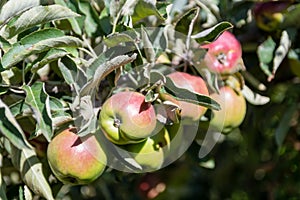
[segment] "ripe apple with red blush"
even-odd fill
[[[65,184],[77,185],[86,184],[90,183],[98,178],[103,172],[106,166],[107,158],[105,153],[102,147],[94,135],[87,135],[83,137],[79,137],[76,133],[76,128],[68,128],[55,136],[49,144],[47,151],[48,162],[54,174],[59,180]]]
[[[137,143],[142,141],[153,134],[153,132],[156,126],[156,115],[155,110],[153,106],[150,102],[146,102],[143,94],[133,91],[123,91],[125,92],[120,92],[113,95],[105,101],[100,112],[99,122],[100,126],[104,133],[107,138],[112,142],[120,145],[132,143]]]
[[[240,42],[237,39],[233,34],[228,31],[225,31],[214,41],[208,44],[202,45],[201,48],[207,49],[207,53],[206,53],[202,63],[203,66],[208,69],[212,72],[214,73],[218,73],[224,75],[228,74],[232,74],[240,70],[244,69],[244,66],[242,58],[242,50]]]

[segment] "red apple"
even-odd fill
[[[99,177],[103,172],[106,166],[107,158],[102,148],[94,135],[88,135],[84,137],[80,138],[76,133],[76,128],[71,128],[63,131],[53,138],[53,140],[49,143],[47,151],[47,155],[49,164],[54,174],[59,180],[65,184],[70,184],[74,185],[81,184],[87,184],[93,181]]]
[[[187,73],[183,72],[174,72],[168,75],[177,87],[183,88],[192,91],[192,92],[204,95],[209,95],[208,89],[203,79],[199,76],[191,75]],[[184,119],[189,119],[193,121],[195,121],[199,120],[201,116],[203,116],[207,109],[206,107],[201,106],[186,102],[182,101],[178,101],[171,97],[163,94],[162,98],[166,100],[169,100],[173,102],[178,105],[181,109],[181,118]]]
[[[219,94],[215,93],[211,94],[211,98],[218,102],[221,106],[221,110],[217,111],[216,110],[212,111],[212,118],[210,122],[210,126],[211,125],[219,131],[225,133],[230,133],[233,129],[237,127],[243,122],[246,112],[246,102],[244,96],[239,92],[234,90],[230,87],[228,86],[220,87]]]
[[[115,94],[109,98],[105,101],[100,112],[100,116],[99,121],[101,127],[104,133],[109,140],[116,144],[126,144],[140,142],[151,135],[154,130],[156,126],[156,114],[153,106],[150,102],[145,102],[145,96],[140,93],[131,91],[121,92]]]
[[[236,72],[241,69],[245,68],[244,67],[242,60],[242,50],[241,46],[239,42],[233,34],[228,31],[225,31],[214,41],[208,44],[200,46],[203,48],[208,50],[204,58],[203,62],[204,66],[214,73],[227,74],[231,74]]]

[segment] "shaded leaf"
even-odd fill
[[[216,25],[201,32],[191,36],[191,38],[196,40],[197,42],[201,44],[204,42],[212,42],[225,31],[233,27],[233,26],[231,23],[227,22],[221,22],[217,24]]]
[[[212,99],[208,96],[196,93],[194,93],[188,90],[183,88],[177,87],[169,77],[166,77],[166,81],[165,85],[161,91],[159,92],[165,93],[165,92],[171,95],[176,99],[180,101],[183,101],[195,104],[206,107],[211,109],[220,110],[220,106],[216,101]]]
[[[153,47],[148,35],[146,31],[146,29],[142,28],[141,29],[141,35],[143,44],[143,48],[145,52],[146,58],[149,63],[154,63],[155,61],[155,52]]]
[[[11,145],[12,151],[12,156],[11,154],[13,164],[20,172],[23,180],[28,187],[36,194],[40,195],[49,200],[54,200],[51,189],[43,173],[42,165],[33,149],[18,149],[13,145]]]
[[[14,45],[6,54],[4,54],[1,61],[4,68],[8,68],[11,67],[19,62],[23,60],[30,55],[43,52],[55,47],[78,47],[82,45],[82,42],[78,38],[70,36],[61,36],[63,37],[59,37],[47,39],[41,41],[35,44],[27,44],[23,45],[19,44]]]
[[[0,99],[0,130],[1,134],[5,136],[12,144],[21,149],[23,148],[25,148],[23,149],[32,147],[28,143],[26,139],[25,135],[22,129],[11,112],[8,106]]]
[[[298,28],[300,24],[299,25],[298,20],[300,17],[300,4],[296,4],[291,6],[290,6],[284,14],[283,22],[281,23],[280,24],[280,28],[285,29],[289,27]]]
[[[7,52],[11,46],[9,42],[1,36],[0,37],[0,49],[1,49],[5,52]]]
[[[2,8],[0,14],[0,24],[6,23],[5,22],[9,19],[17,15],[26,10],[35,6],[37,6],[40,4],[40,0],[25,0],[27,1],[21,0],[9,0]]]
[[[130,35],[122,33],[116,33],[112,35],[111,35],[108,37],[104,39],[104,43],[109,47],[113,47],[121,43],[132,42],[134,42],[134,40]]]
[[[184,34],[188,34],[189,30],[188,25],[190,25],[191,22],[196,15],[197,11],[197,8],[193,8],[191,9],[182,15],[177,21],[175,26],[175,30]]]
[[[272,76],[272,74],[269,68],[269,64],[271,63],[273,59],[273,55],[276,45],[276,44],[271,37],[268,37],[267,41],[266,39],[262,44],[261,43],[257,49],[257,54],[259,59],[260,65],[260,67],[264,73],[268,76]]]
[[[97,13],[93,7],[92,7],[90,2],[88,1],[77,1],[78,6],[79,10],[83,13],[85,17],[84,22],[84,28],[87,35],[91,37],[93,34],[97,32],[99,24],[99,19]]]
[[[24,31],[37,25],[42,24],[56,20],[64,19],[72,17],[78,17],[79,15],[68,8],[64,7],[60,5],[50,5],[48,6],[40,6],[32,8],[25,12],[14,22],[8,26],[6,31],[8,31],[8,38],[10,38]]]
[[[82,28],[81,28],[79,23],[78,22],[75,18],[67,18],[67,19],[69,22],[71,26],[73,31],[78,35],[82,35]],[[55,4],[57,4],[61,5],[65,7],[69,7],[68,6],[64,0],[55,0]]]
[[[288,132],[290,128],[290,122],[294,114],[297,109],[297,103],[293,103],[292,105],[286,106],[285,112],[284,112],[279,124],[275,131],[275,136],[276,144],[280,147],[283,143],[285,139],[286,135]]]
[[[160,20],[164,21],[164,19],[162,15],[160,14],[155,5],[155,2],[157,1],[145,0],[138,0],[138,2],[135,6],[133,16],[132,14],[132,18],[133,24],[134,24],[140,20],[145,18],[146,17],[153,15],[157,17]],[[125,4],[122,10],[126,10],[124,8],[126,4]]]
[[[45,91],[45,87],[44,83],[40,82],[37,82],[31,86],[24,85],[23,88],[25,90],[26,94],[25,102],[31,107],[34,113],[37,123],[37,127],[36,136],[43,134],[48,141],[50,142],[53,135],[52,124],[50,108],[49,101],[49,97],[47,93]]]
[[[0,199],[3,200],[7,200],[6,193],[6,185],[4,181],[3,180],[2,176],[2,172],[0,169]]]

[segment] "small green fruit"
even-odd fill
[[[157,170],[161,168],[164,162],[164,160],[165,156],[169,150],[170,140],[168,132],[164,127],[160,132],[155,135],[151,137],[149,137],[144,141],[140,143],[127,145],[125,148],[130,152],[137,163],[141,166],[143,167],[142,172],[145,172]]]

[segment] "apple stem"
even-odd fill
[[[116,118],[115,120],[114,118],[114,121],[113,126],[117,128],[119,128],[121,124],[121,120]]]

